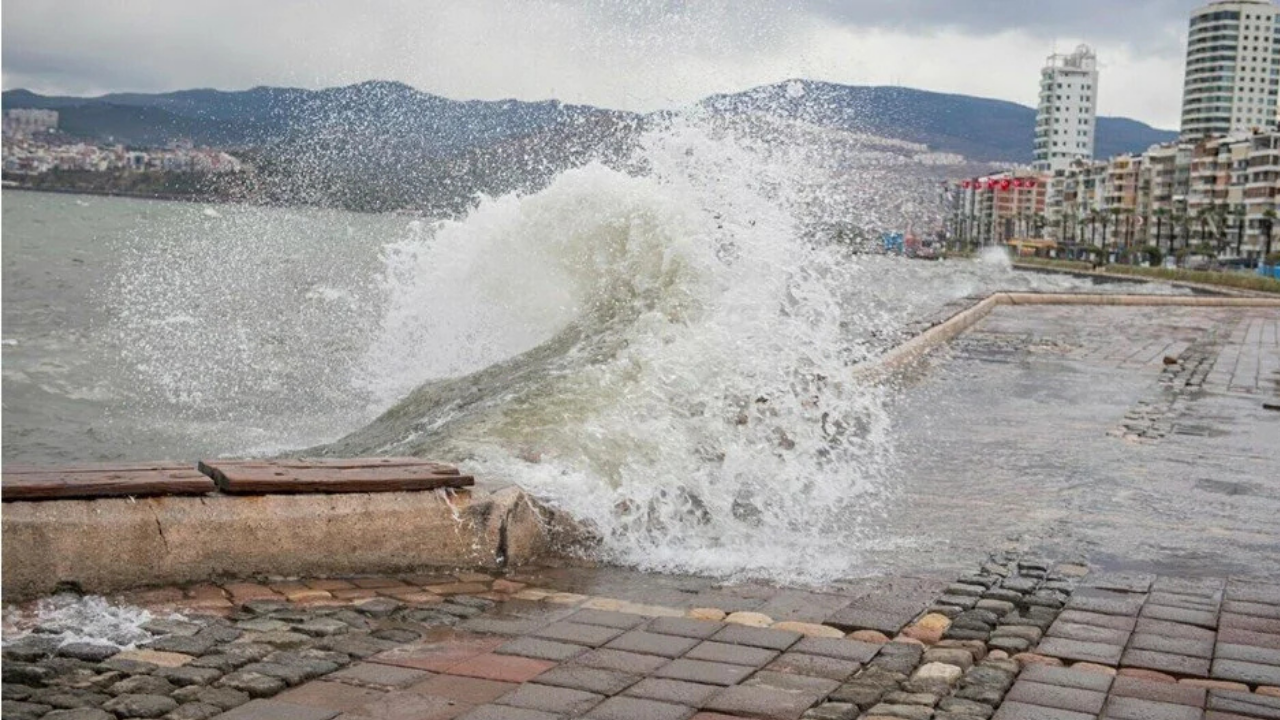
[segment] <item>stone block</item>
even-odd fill
[[[1006,701],[1022,702],[1036,706],[1087,712],[1095,714],[1100,713],[1107,698],[1105,693],[1085,689],[1025,681],[1018,681],[1006,695]]]
[[[554,666],[554,662],[522,657],[489,653],[470,658],[448,668],[445,672],[451,675],[459,675],[503,682],[522,683],[530,680]]]
[[[536,631],[532,634],[537,637],[560,642],[580,645],[588,647],[599,647],[608,643],[623,634],[623,630],[609,626],[584,624],[566,621],[558,621]]]
[[[799,718],[807,709],[818,701],[819,696],[793,692],[760,686],[737,686],[728,688],[711,698],[706,704],[707,709],[735,715],[782,720],[790,718]]]
[[[219,716],[219,720],[330,720],[340,714],[335,711],[283,702],[275,700],[254,700]]]
[[[1131,649],[1125,651],[1122,660],[1122,664],[1127,667],[1149,669],[1180,676],[1190,676],[1203,677],[1209,675],[1210,663],[1208,659],[1185,656],[1146,650]]]
[[[537,710],[564,715],[579,716],[594,707],[605,699],[602,695],[568,688],[547,686],[534,683],[526,683],[500,699],[497,704]]]
[[[653,672],[653,676],[702,684],[725,686],[734,685],[741,682],[754,672],[754,667],[694,660],[681,658],[673,661]]]
[[[699,639],[653,633],[641,630],[631,630],[617,637],[608,643],[605,647],[612,649],[671,658],[679,657],[683,655],[699,643]],[[722,633],[733,628],[725,628]]]
[[[741,645],[734,645],[712,641],[706,641],[693,648],[684,657],[689,659],[749,666],[757,669],[767,664],[778,656],[778,651]]]
[[[1280,685],[1280,666],[1274,665],[1266,665],[1222,658],[1213,660],[1211,676],[1216,679],[1222,679],[1241,682],[1251,685]]]
[[[1206,689],[1187,685],[1157,682],[1140,678],[1121,676],[1115,679],[1111,691],[1114,695],[1189,706],[1203,709],[1207,694]]]
[[[1201,709],[1184,705],[1160,702],[1132,697],[1112,696],[1107,703],[1105,720],[1201,720]]]
[[[1104,693],[1109,689],[1113,682],[1110,676],[1068,668],[1043,665],[1029,665],[1023,669],[1020,679],[1040,683]]]
[[[1202,658],[1212,658],[1214,653],[1214,642],[1202,639],[1181,638],[1145,633],[1137,633],[1132,636],[1129,644],[1130,648]]]
[[[830,680],[841,681],[845,680],[862,668],[858,662],[816,655],[810,655],[797,652],[788,652],[771,663],[764,669],[775,672],[781,672],[825,678]]]
[[[1088,642],[1056,637],[1049,637],[1042,641],[1037,649],[1038,654],[1045,655],[1067,660],[1091,662],[1109,665],[1117,665],[1120,661],[1123,650],[1121,646],[1092,642]]]
[[[635,697],[615,697],[607,700],[590,712],[587,716],[590,720],[631,720],[635,718],[644,718],[648,720],[685,720],[693,716],[696,711],[694,708]]]
[[[708,685],[664,678],[646,678],[627,689],[624,694],[626,695],[691,707],[701,707],[707,699],[720,690],[720,686]]]

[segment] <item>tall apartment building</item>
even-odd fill
[[[1280,10],[1271,0],[1216,0],[1192,12],[1186,60],[1182,116],[1182,138],[1189,140],[1275,126],[1277,118],[1277,91],[1280,86],[1280,25],[1276,22]]]
[[[1092,159],[1094,154],[1098,79],[1097,58],[1087,45],[1081,45],[1072,54],[1051,54],[1041,73],[1040,93],[1037,113],[1034,168],[1041,171],[1051,171],[1065,168],[1077,159]]]
[[[3,125],[3,131],[5,135],[29,135],[33,133],[57,129],[59,114],[56,110],[24,108],[17,108],[5,111]]]

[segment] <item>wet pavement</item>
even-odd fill
[[[1120,307],[1001,307],[934,357],[904,391],[895,412],[901,466],[885,516],[868,520],[867,536],[885,540],[859,551],[868,571],[892,572],[899,568],[959,570],[977,556],[996,548],[1074,556],[1107,567],[1184,575],[1235,573],[1280,578],[1280,418],[1280,412],[1264,409],[1264,403],[1280,403],[1280,310],[1262,308]]]
[[[253,720],[405,719],[611,720],[756,718],[771,719],[1016,720],[1020,718],[1221,720],[1280,717],[1280,584],[1236,578],[1185,578],[1093,571],[1081,565],[999,554],[959,578],[889,578],[818,592],[582,567],[533,568],[501,575],[441,569],[407,576],[331,578],[154,589],[122,596],[116,601],[148,606],[157,616],[139,626],[150,638],[127,650],[89,642],[57,643],[50,628],[12,617],[4,652],[4,718],[99,720],[138,718]]]

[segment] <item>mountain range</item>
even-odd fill
[[[268,203],[331,205],[361,210],[414,208],[433,213],[454,213],[466,208],[476,195],[535,189],[561,170],[594,159],[622,162],[642,129],[663,122],[672,111],[644,114],[548,101],[456,101],[425,93],[401,83],[378,81],[322,90],[264,87],[243,91],[200,89],[158,94],[120,93],[91,98],[46,96],[20,89],[3,92],[3,108],[46,108],[59,110],[59,132],[76,137],[140,147],[162,146],[181,138],[201,145],[236,149],[256,170],[251,178],[236,179],[237,186],[212,188],[211,194]],[[931,152],[959,154],[972,162],[1029,163],[1036,111],[1010,102],[892,87],[859,87],[793,79],[743,92],[707,97],[688,111],[738,126],[823,130],[845,138],[872,136],[928,147]],[[1149,145],[1174,139],[1175,134],[1122,118],[1098,118],[1097,152],[1101,156],[1145,150]]]
[[[643,116],[634,113],[548,101],[455,101],[416,90],[402,83],[374,81],[323,90],[263,87],[242,91],[199,89],[157,94],[119,93],[90,98],[40,95],[24,89],[3,92],[3,108],[49,108],[59,110],[61,130],[71,135],[141,146],[162,145],[178,137],[213,146],[257,146],[287,141],[290,137],[341,134],[372,141],[393,136],[431,154],[446,154],[549,128],[608,118],[615,121],[639,121]],[[760,112],[801,119],[823,126],[926,144],[934,151],[960,154],[973,161],[1030,163],[1036,113],[1032,108],[1005,101],[897,87],[851,86],[793,79],[733,94],[712,95],[699,103],[702,108],[722,113]],[[1176,135],[1127,118],[1098,118],[1096,152],[1099,157],[1142,151],[1153,144],[1174,139]]]

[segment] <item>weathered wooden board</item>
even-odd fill
[[[7,501],[31,501],[69,499],[85,499],[128,496],[198,495],[216,492],[216,486],[210,479],[188,464],[158,464],[82,465],[65,468],[40,469],[27,466],[5,466],[0,487],[0,499]]]
[[[368,458],[363,459],[325,460],[236,461],[210,460],[199,462],[199,470],[212,478],[222,492],[234,494],[321,493],[342,493],[416,491],[466,487],[474,484],[474,477],[461,475],[454,467],[417,459],[389,458]]]

